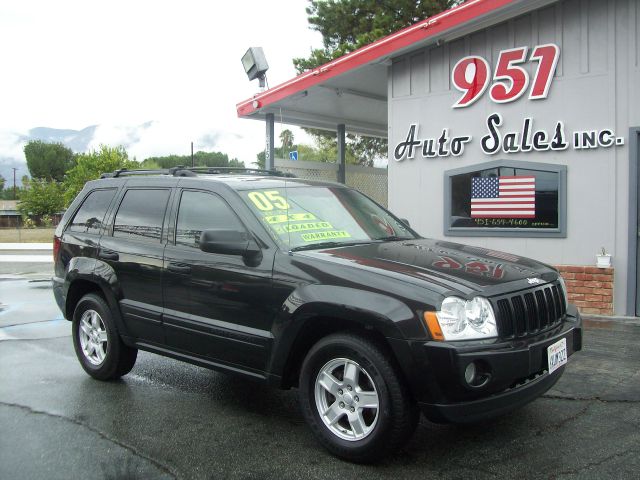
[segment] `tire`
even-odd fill
[[[418,423],[419,411],[398,370],[390,360],[386,349],[371,340],[352,334],[343,333],[327,336],[314,345],[307,354],[301,369],[299,387],[299,396],[304,417],[321,444],[336,456],[356,463],[368,463],[378,460],[402,446],[410,439]]]
[[[72,325],[72,332],[74,347],[78,360],[85,371],[92,377],[99,380],[111,380],[116,379],[130,372],[136,362],[137,354],[137,349],[126,346],[122,341],[117,329],[110,309],[103,297],[98,294],[91,293],[82,297],[75,308]]]

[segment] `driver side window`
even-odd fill
[[[230,229],[241,231],[245,230],[243,226],[229,206],[222,198],[214,194],[196,191],[183,191],[181,196],[176,227],[176,244],[195,248],[199,248],[200,233],[204,230]]]

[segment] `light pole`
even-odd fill
[[[262,48],[260,47],[251,47],[246,51],[241,60],[246,74],[249,80],[259,79],[260,92],[264,90],[266,85],[266,73],[269,67]],[[274,124],[275,122],[273,113],[266,113],[265,158],[265,167],[268,171],[274,169]]]
[[[13,174],[13,200],[16,200],[16,174],[17,168],[13,167],[12,166]]]

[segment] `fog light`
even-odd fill
[[[467,366],[465,370],[465,380],[467,384],[472,385],[474,383],[476,375],[476,367],[474,362],[470,362]]]

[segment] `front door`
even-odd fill
[[[175,230],[175,238],[169,239],[164,258],[163,292],[165,309],[163,318],[168,346],[185,353],[194,354],[231,367],[235,365],[264,372],[271,342],[271,323],[274,313],[270,307],[273,249],[263,251],[262,259],[258,265],[248,264],[242,256],[207,253],[199,249],[199,240],[202,230],[221,229],[247,230],[224,199],[213,192],[184,189],[180,195]]]

